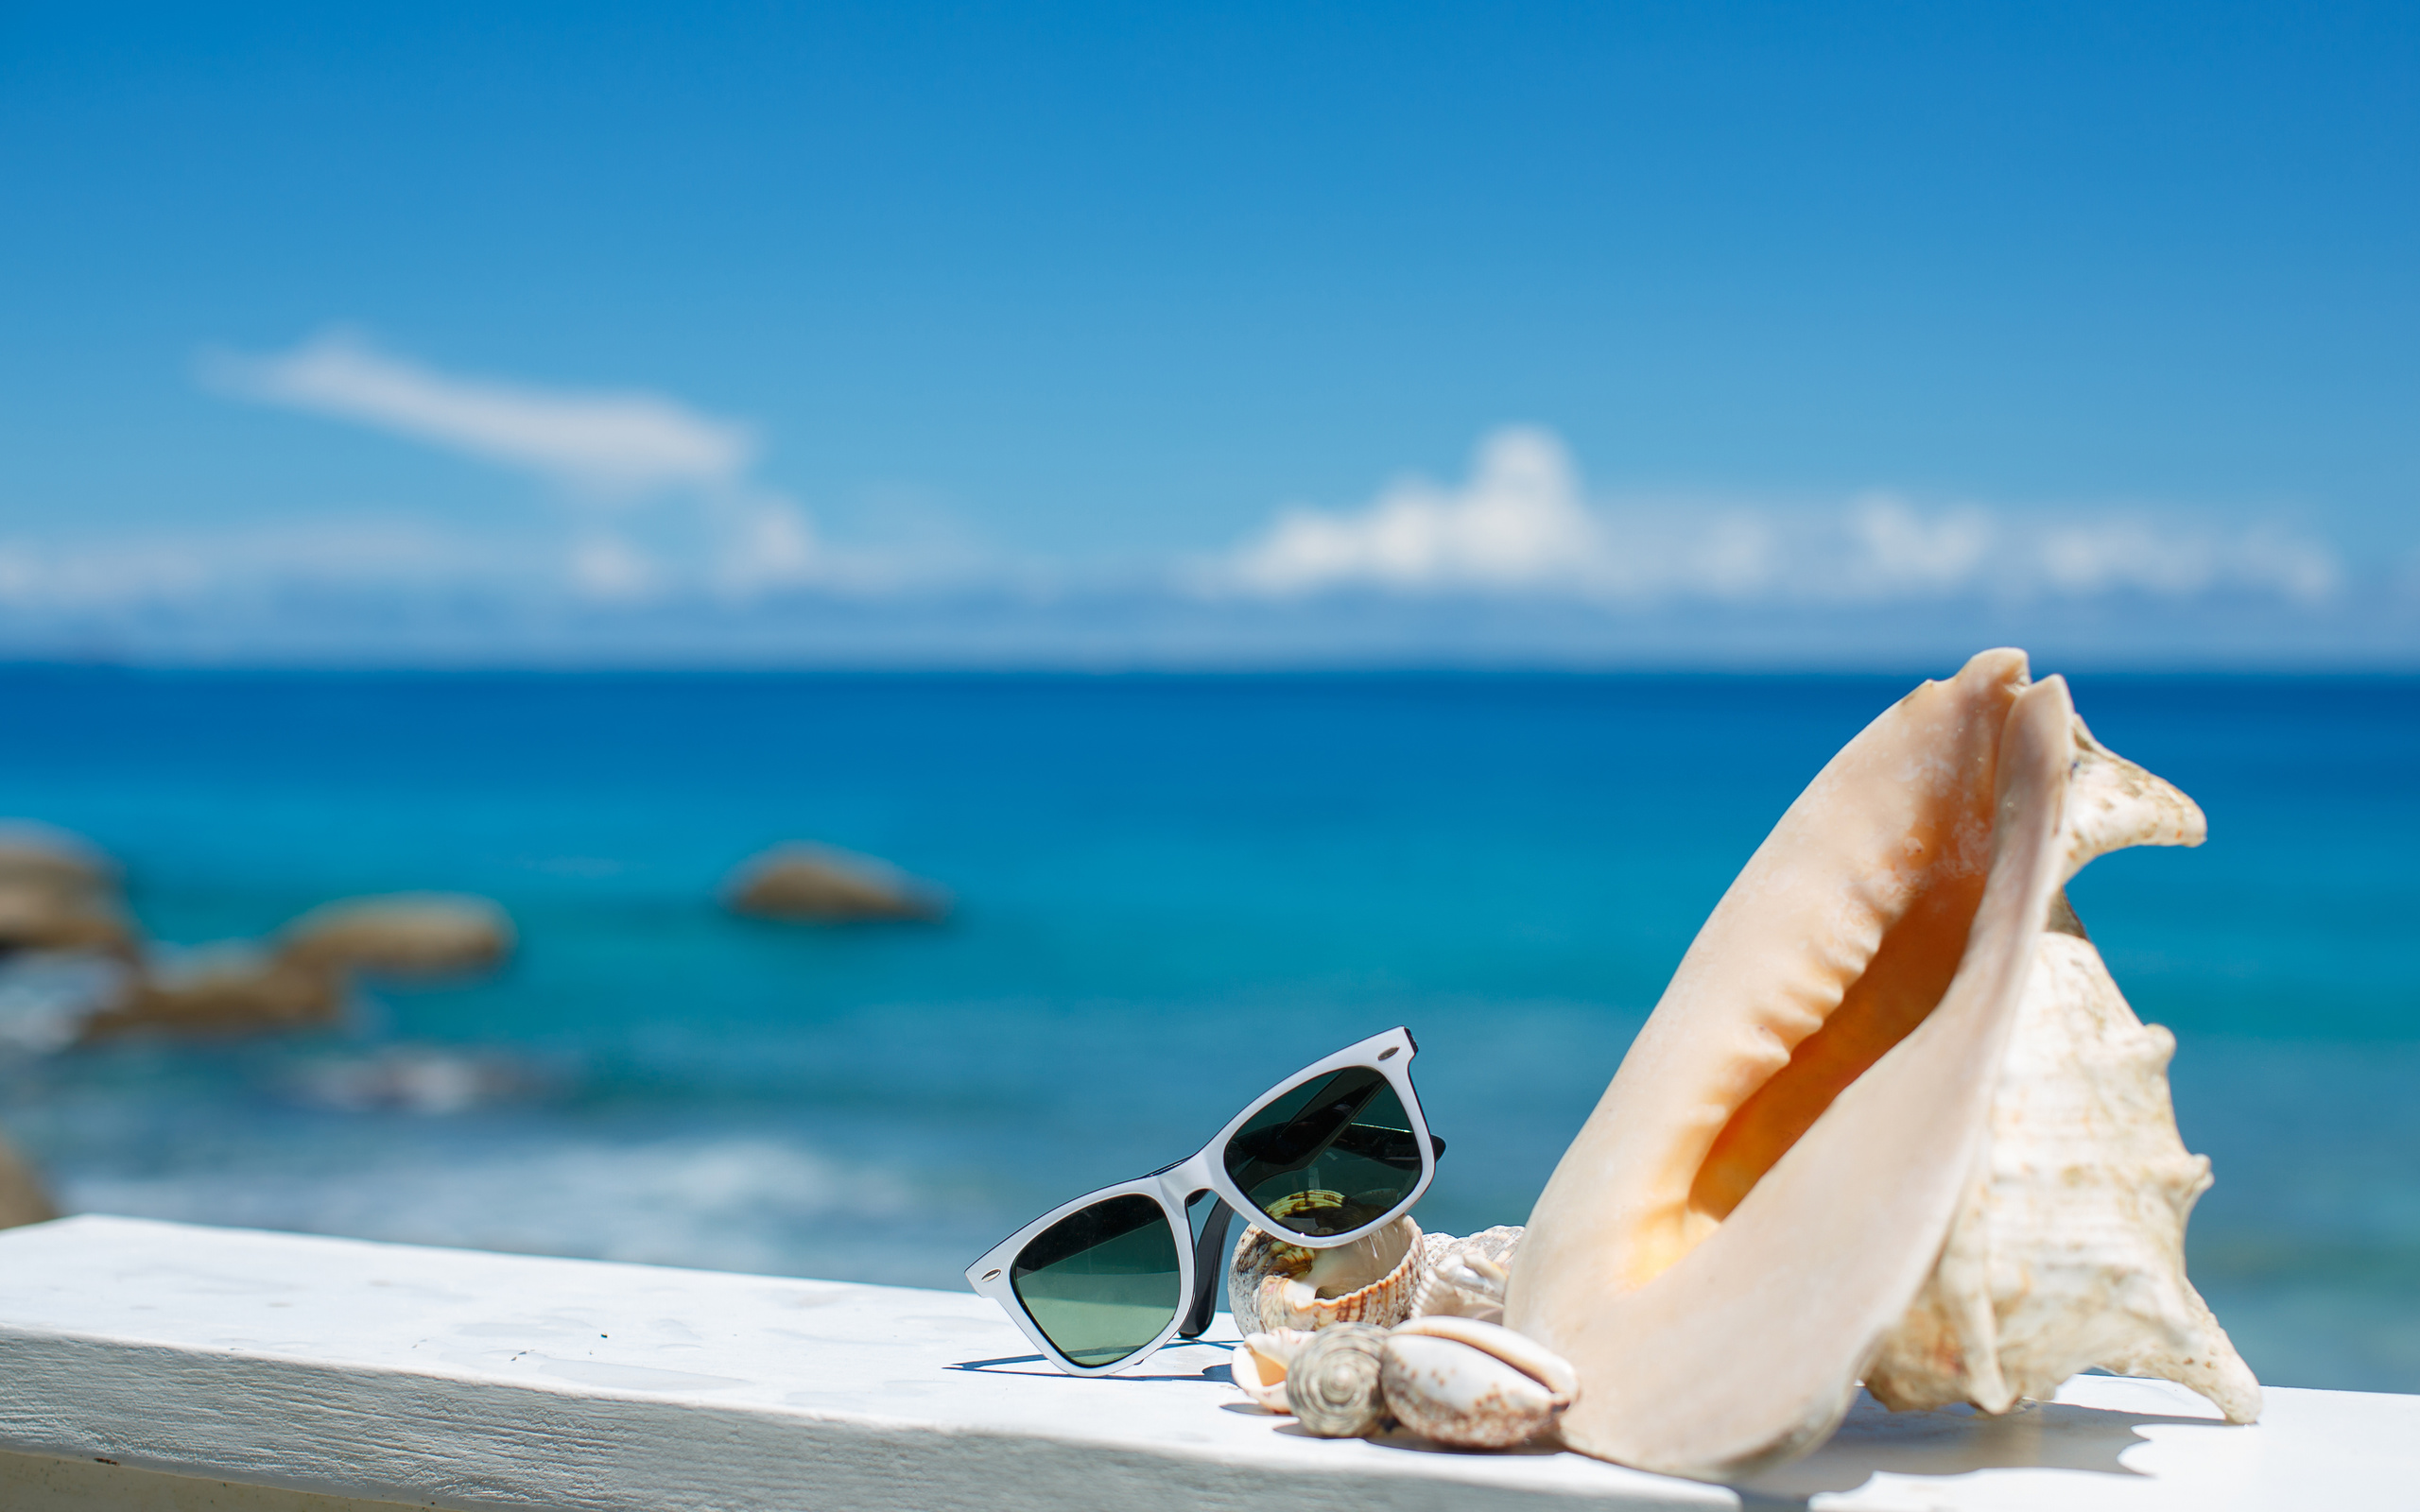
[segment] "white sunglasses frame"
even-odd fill
[[[1218,1304],[1216,1287],[1196,1291],[1206,1268],[1222,1268],[1228,1220],[1236,1212],[1292,1244],[1311,1248],[1338,1247],[1368,1234],[1409,1211],[1431,1184],[1443,1144],[1431,1135],[1408,1070],[1419,1048],[1407,1027],[1399,1026],[1353,1044],[1283,1079],[1246,1107],[1195,1155],[1147,1175],[1085,1194],[1046,1211],[986,1252],[964,1273],[971,1289],[999,1304],[1020,1330],[1059,1369],[1074,1376],[1110,1375],[1147,1359],[1181,1332],[1189,1339],[1205,1331]],[[1318,1236],[1300,1234],[1246,1199],[1226,1172],[1221,1158],[1230,1139],[1255,1115],[1280,1096],[1314,1078],[1356,1066],[1376,1071],[1393,1090],[1409,1116],[1423,1169],[1406,1197],[1378,1217],[1348,1231]],[[1093,1204],[1130,1194],[1155,1199],[1175,1232],[1192,1241],[1178,1243],[1182,1300],[1167,1325],[1151,1342],[1107,1365],[1084,1366],[1072,1361],[1048,1339],[1013,1292],[1011,1263],[1028,1243],[1063,1218]],[[1206,1192],[1220,1202],[1195,1237],[1187,1212],[1190,1199]]]

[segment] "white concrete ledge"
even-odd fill
[[[2260,1426],[2230,1429],[2191,1395],[2158,1383],[2082,1377],[2054,1403],[1990,1422],[1955,1413],[1894,1417],[1868,1407],[1819,1454],[1748,1488],[1707,1486],[1630,1471],[1566,1453],[1454,1454],[1406,1443],[1315,1441],[1242,1403],[1212,1342],[1167,1350],[1131,1375],[1079,1381],[1049,1370],[990,1304],[967,1295],[474,1253],[88,1217],[0,1233],[0,1501],[12,1507],[325,1507],[319,1496],[449,1508],[709,1509],[1226,1509],[1703,1507],[2186,1509],[2420,1504],[2420,1398],[2277,1389]]]

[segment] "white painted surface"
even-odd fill
[[[1519,1508],[1738,1506],[1737,1491],[1644,1475],[1565,1453],[1455,1454],[1406,1444],[1315,1441],[1248,1407],[1223,1378],[1224,1349],[1207,1343],[1170,1349],[1129,1375],[1079,1381],[1049,1370],[991,1303],[964,1295],[398,1246],[91,1217],[0,1233],[0,1448],[302,1490],[444,1506],[629,1509],[1050,1508]],[[1748,1489],[1822,1508],[2258,1508],[2420,1504],[2420,1398],[2274,1389],[2261,1425],[2227,1428],[2198,1398],[2157,1383],[2080,1377],[2057,1403],[1998,1420],[1861,1411],[1827,1449]]]

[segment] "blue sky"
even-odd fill
[[[13,4],[0,22],[0,653],[216,660],[1927,662],[1993,638],[2102,662],[2420,662],[2420,24],[2410,8],[2194,7],[533,7],[148,8]]]

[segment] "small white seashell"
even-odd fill
[[[1238,1330],[1246,1334],[1273,1330],[1317,1330],[1346,1322],[1361,1322],[1384,1329],[1411,1315],[1413,1300],[1426,1270],[1421,1230],[1409,1217],[1401,1218],[1348,1245],[1319,1250],[1294,1245],[1254,1227],[1249,1227],[1236,1247],[1228,1271],[1229,1301]]]
[[[1524,1230],[1520,1226],[1497,1226],[1462,1238],[1435,1233],[1423,1237],[1425,1273],[1413,1297],[1410,1316],[1453,1315],[1500,1322],[1513,1253]]]
[[[1361,1437],[1378,1429],[1385,1416],[1381,1383],[1381,1358],[1389,1337],[1381,1329],[1346,1321],[1314,1333],[1290,1364],[1285,1383],[1288,1405],[1305,1431],[1322,1437]]]
[[[1495,1324],[1463,1317],[1434,1315],[1412,1319],[1389,1334],[1381,1357],[1381,1383],[1386,1407],[1405,1427],[1438,1443],[1465,1448],[1509,1448],[1528,1441],[1547,1428],[1578,1394],[1578,1377],[1568,1363],[1531,1340]]]
[[[1256,1404],[1274,1413],[1290,1414],[1292,1410],[1288,1401],[1286,1383],[1290,1365],[1313,1335],[1309,1331],[1280,1330],[1250,1334],[1230,1356],[1230,1374],[1236,1384]]]

